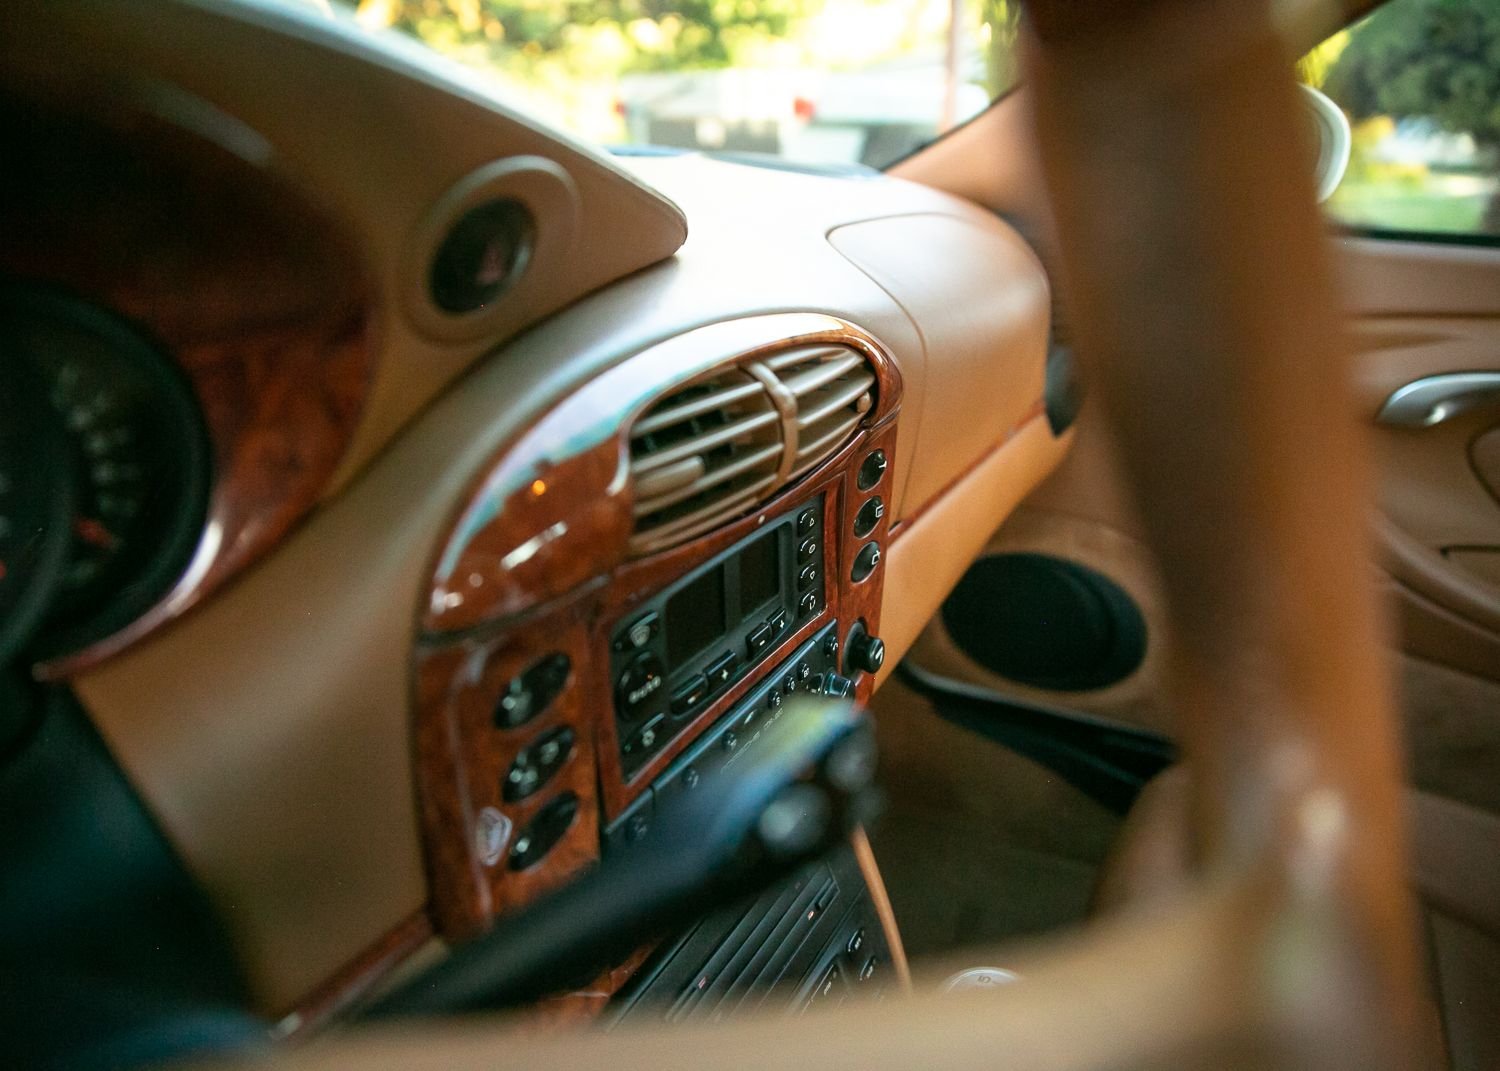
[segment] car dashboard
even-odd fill
[[[681,155],[611,158],[539,127],[457,73],[309,14],[265,5],[172,2],[146,6],[25,4],[32,35],[0,37],[5,69],[4,333],[32,377],[6,388],[50,430],[0,443],[0,480],[63,537],[11,548],[0,597],[25,610],[5,652],[33,680],[69,690],[227,935],[253,1011],[289,1034],[313,1029],[640,840],[668,799],[733,774],[794,695],[868,699],[1007,512],[1060,461],[1071,438],[1046,412],[1051,292],[1041,264],[1010,226],[964,201],[885,176],[824,175]],[[792,980],[805,1000],[900,956],[867,843],[791,885],[548,1003],[572,1018],[670,996],[720,962],[725,992]],[[752,961],[749,933],[786,952]],[[817,937],[787,937],[811,909]],[[70,477],[34,487],[38,464]],[[0,519],[26,516],[11,493]]]

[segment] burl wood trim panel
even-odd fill
[[[853,614],[878,627],[880,573],[852,586],[845,567],[863,541],[852,537],[853,516],[865,498],[894,486],[889,468],[876,491],[856,495],[853,472],[870,449],[879,444],[893,461],[900,375],[882,345],[855,327],[821,314],[780,314],[712,325],[662,343],[606,373],[546,413],[478,478],[435,559],[430,600],[419,611],[425,631],[414,656],[415,759],[432,917],[439,935],[457,941],[484,931],[496,915],[518,908],[572,877],[600,857],[600,828],[623,811],[667,764],[754,685],[760,674],[751,674],[708,705],[628,783],[622,778],[609,658],[610,631],[643,600],[763,525],[822,493],[825,513],[824,610],[789,630],[762,665],[772,666],[836,615]],[[877,403],[851,441],[820,468],[755,511],[710,533],[648,556],[631,559],[632,503],[627,477],[628,426],[659,394],[712,368],[796,346],[834,342],[855,346],[868,356],[876,372]],[[510,679],[553,651],[567,654],[573,671],[562,691],[543,713],[519,729],[497,729],[493,711]],[[502,799],[502,780],[519,750],[563,723],[576,730],[575,752],[559,772],[535,795],[514,805]],[[505,860],[517,834],[544,804],[566,790],[577,794],[581,807],[566,835],[541,862],[525,872],[510,871]],[[496,807],[512,824],[501,859],[486,866],[476,848],[476,822],[485,807]],[[884,539],[885,521],[870,538]]]
[[[592,579],[604,578],[627,560],[633,501],[628,478],[628,430],[631,420],[667,391],[723,364],[752,360],[791,348],[821,344],[845,345],[864,353],[876,371],[877,402],[866,423],[876,424],[895,411],[900,395],[900,375],[889,352],[868,333],[836,317],[813,313],[783,313],[725,321],[693,330],[658,344],[606,372],[564,400],[498,454],[494,465],[481,475],[454,522],[435,564],[432,597],[421,619],[424,631],[435,634],[452,633],[524,614],[572,592]]]
[[[608,660],[588,658],[587,603],[582,600],[546,620],[487,640],[471,640],[419,650],[416,658],[418,791],[433,918],[440,934],[453,941],[471,937],[485,930],[495,916],[520,907],[572,877],[600,857],[599,816],[593,725],[599,694],[609,695]],[[546,710],[515,730],[496,727],[494,709],[508,682],[539,659],[558,650],[571,658],[570,676]],[[505,776],[518,753],[542,735],[567,724],[577,735],[571,754],[548,782],[522,801],[506,802],[502,795]],[[511,870],[507,859],[518,834],[546,804],[569,790],[579,797],[578,812],[564,835],[540,862],[525,870]],[[497,862],[486,866],[477,849],[479,813],[491,806],[513,822]]]
[[[0,274],[12,281],[58,288],[124,317],[179,364],[192,385],[211,437],[212,487],[204,531],[184,576],[150,611],[123,631],[41,668],[50,677],[64,676],[95,664],[180,615],[276,544],[318,499],[353,434],[370,384],[373,360],[371,295],[357,253],[342,232],[266,161],[241,154],[256,136],[202,102],[174,113],[195,116],[195,129],[160,117],[128,98],[114,103],[76,102],[19,98],[0,91],[0,141],[7,149],[0,201]]]

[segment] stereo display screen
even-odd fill
[[[740,584],[740,613],[747,616],[758,610],[766,603],[780,594],[780,531],[771,531],[745,548],[738,557]]]
[[[674,668],[681,665],[724,636],[727,627],[726,618],[724,568],[720,565],[706,572],[672,595],[666,603],[666,652],[668,665]]]

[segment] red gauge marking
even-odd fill
[[[91,518],[74,518],[74,533],[87,544],[103,549],[111,549],[118,541],[116,536],[99,521]]]

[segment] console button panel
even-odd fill
[[[838,622],[832,622],[806,641],[768,673],[763,681],[706,731],[653,782],[653,794],[658,801],[669,800],[674,793],[693,790],[728,771],[757,744],[763,730],[779,718],[785,697],[799,693],[845,698],[852,690],[852,684],[839,673],[837,644],[828,642],[837,636]],[[632,807],[605,831],[608,845],[618,847],[636,807]]]
[[[740,680],[772,652],[793,624],[809,621],[826,607],[823,552],[825,496],[821,493],[796,505],[634,608],[610,634],[610,661],[622,771],[627,780],[643,767],[701,711]]]

